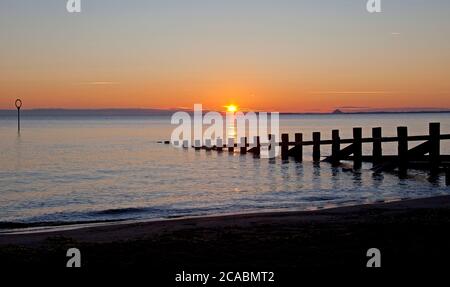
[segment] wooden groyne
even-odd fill
[[[353,128],[353,138],[341,139],[339,130],[333,130],[331,139],[321,139],[321,132],[313,132],[311,141],[303,141],[303,133],[296,133],[292,142],[288,134],[281,134],[281,142],[275,143],[281,147],[281,157],[283,161],[287,161],[291,158],[296,161],[303,162],[304,146],[312,146],[312,158],[314,162],[328,162],[335,166],[341,165],[341,161],[353,161],[354,170],[360,168],[363,162],[369,162],[373,164],[372,171],[378,172],[398,170],[401,175],[410,168],[427,169],[433,174],[445,172],[446,176],[446,184],[450,186],[450,155],[440,155],[441,140],[450,140],[450,134],[441,134],[440,123],[429,123],[429,134],[409,136],[407,127],[402,126],[397,128],[397,137],[382,137],[382,127],[373,128],[371,137],[362,138],[362,128]],[[251,153],[258,157],[260,155],[261,145],[259,137],[255,137],[253,143],[249,144],[247,138],[243,137],[238,145],[233,139],[229,139],[226,145],[221,140],[213,147],[210,141],[204,146],[197,144],[193,146],[198,150],[205,149],[221,152],[226,151],[234,153],[236,148],[239,148],[239,154]],[[398,143],[397,155],[383,155],[383,143]],[[323,158],[321,151],[321,146],[331,146],[331,154]],[[372,153],[368,155],[363,155],[363,144],[370,144],[372,148]],[[420,142],[417,146],[410,148],[410,143]],[[274,143],[270,141],[273,136],[269,135],[269,145]],[[187,143],[183,143],[183,147],[188,148]],[[170,144],[169,140],[163,143]]]

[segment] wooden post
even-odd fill
[[[212,147],[212,140],[210,139],[205,139],[205,147],[206,151],[211,151]]]
[[[435,173],[438,171],[440,163],[440,123],[431,123],[430,122],[429,127],[430,141],[429,139],[430,145],[429,158],[430,168],[433,173]]]
[[[272,134],[269,134],[268,137],[268,151],[270,151],[272,147],[271,144]]]
[[[303,161],[303,134],[301,133],[296,133],[295,136],[295,148],[296,148],[294,157],[296,161],[301,162]]]
[[[403,173],[407,170],[408,160],[408,132],[407,127],[398,127],[397,129],[398,143],[398,155],[399,169],[401,173]]]
[[[381,127],[377,127],[372,129],[373,145],[372,155],[373,157],[373,165],[375,166],[381,163],[382,161],[382,129]]]
[[[289,150],[289,134],[282,134],[281,154],[282,160],[288,160],[289,158],[288,154]]]
[[[222,152],[223,150],[223,142],[221,138],[218,138],[216,141],[216,147],[218,152]]]
[[[339,130],[332,130],[332,164],[334,165],[338,165],[340,162],[339,153],[340,155],[340,139]]]
[[[360,168],[362,164],[362,128],[353,128],[353,150],[354,164],[354,168]]]
[[[313,135],[313,161],[317,162],[320,161],[320,156],[321,158],[320,151],[320,147],[321,133],[319,132],[314,132]]]
[[[254,154],[256,156],[260,156],[261,145],[260,141],[260,137],[258,136],[254,137],[256,138],[256,148]]]
[[[241,138],[240,147],[240,153],[242,154],[246,154],[247,152],[247,137],[243,137]]]
[[[196,151],[197,151],[201,150],[202,146],[201,148],[201,141],[199,140],[195,140],[194,143],[194,147]]]
[[[270,159],[274,159],[276,155],[276,146],[278,143],[276,141],[275,135],[273,134],[269,134],[268,137],[269,142],[268,149],[268,158]]]
[[[234,153],[234,140],[233,138],[229,138],[228,141],[227,148],[228,146],[228,152],[233,153]]]

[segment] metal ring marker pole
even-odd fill
[[[20,109],[22,106],[22,101],[20,99],[16,99],[15,104],[16,107],[18,111],[18,130],[20,133]]]

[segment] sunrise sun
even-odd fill
[[[238,108],[236,105],[229,105],[224,107],[228,108],[227,109],[227,112],[233,112],[231,113],[237,112]]]

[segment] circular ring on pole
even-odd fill
[[[20,99],[16,99],[15,104],[16,108],[19,109],[22,107],[22,101]]]

